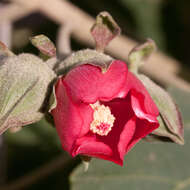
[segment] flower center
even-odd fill
[[[94,111],[93,116],[93,120],[90,125],[90,130],[94,133],[96,133],[102,136],[106,136],[111,130],[113,126],[115,119],[115,118],[111,113],[110,108],[107,106],[101,105],[98,100],[96,103],[90,105]]]

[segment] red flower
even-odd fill
[[[123,164],[124,155],[142,138],[156,129],[159,125],[157,118],[159,111],[144,86],[127,68],[126,63],[116,60],[111,63],[106,73],[102,73],[100,68],[89,64],[78,66],[71,70],[66,76],[59,79],[56,84],[55,91],[57,102],[57,106],[52,111],[57,131],[62,143],[63,149],[70,153],[73,157],[80,154],[112,161],[122,166]]]

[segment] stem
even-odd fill
[[[31,13],[31,12],[40,11],[48,17],[52,19],[57,23],[63,24],[69,20],[72,22],[73,32],[72,30],[72,35],[75,39],[91,46],[93,46],[94,42],[90,35],[89,30],[93,24],[94,24],[95,20],[87,14],[69,2],[64,0],[46,0],[46,4],[43,0],[35,0],[31,1],[21,0],[11,0],[15,2],[5,6],[0,10],[0,22],[7,20],[13,22]],[[153,55],[142,68],[142,71],[151,76],[156,80],[165,85],[173,85],[183,90],[190,91],[190,84],[186,81],[182,79],[176,74],[180,72],[180,63],[174,59],[163,54],[159,52]],[[136,45],[136,42],[125,36],[121,36],[114,40],[112,42],[107,48],[107,49],[112,55],[121,59],[126,60],[128,52]],[[158,72],[160,68],[164,68],[163,72]]]

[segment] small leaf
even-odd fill
[[[183,133],[184,130],[180,112],[179,112],[178,108],[171,97],[167,92],[152,81],[147,77],[143,75],[137,75],[137,76],[142,82],[145,86],[153,99],[155,102],[160,112],[159,120],[160,126],[157,130],[153,131],[153,133],[152,134],[164,137],[167,137],[172,141],[179,144],[184,144],[184,140]]]
[[[140,67],[143,62],[144,61],[156,50],[156,46],[153,40],[149,39],[147,39],[147,41],[145,43],[138,45],[134,48],[133,48],[129,54],[128,58],[129,66],[129,70],[135,73],[139,72],[138,71],[139,66]]]
[[[120,34],[120,29],[119,27],[110,14],[106,12],[102,12],[96,17],[96,21],[95,23],[92,27],[91,29],[91,33],[95,41],[96,45],[96,50],[102,52],[103,52],[105,48],[113,38]]]
[[[33,45],[44,55],[50,57],[55,57],[56,55],[56,49],[54,44],[53,43],[47,36],[43,35],[39,35],[32,37],[30,40]]]

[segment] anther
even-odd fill
[[[115,118],[111,113],[110,107],[102,105],[97,101],[96,103],[90,105],[94,111],[93,116],[93,120],[90,125],[90,130],[94,133],[96,133],[102,136],[106,136],[112,129],[115,119]]]

